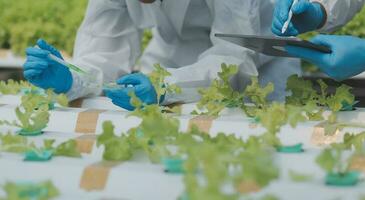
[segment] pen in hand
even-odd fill
[[[288,18],[287,20],[284,24],[282,28],[282,29],[281,33],[284,34],[287,30],[293,16],[292,8],[297,2],[298,4],[298,0],[294,0],[289,10]]]

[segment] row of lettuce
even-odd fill
[[[180,132],[180,123],[178,119],[178,109],[174,109],[157,105],[145,105],[131,92],[131,103],[136,109],[128,115],[142,119],[139,125],[121,134],[115,132],[113,123],[109,121],[103,122],[103,131],[97,138],[96,145],[103,148],[103,159],[107,161],[122,162],[133,160],[135,155],[143,153],[153,163],[164,165],[166,173],[182,174],[185,187],[180,199],[193,200],[197,199],[234,200],[243,199],[253,193],[260,191],[271,183],[283,176],[279,165],[275,161],[275,155],[279,153],[292,153],[303,155],[306,150],[301,142],[292,146],[287,146],[281,142],[279,135],[283,126],[288,125],[295,129],[298,124],[309,122],[321,123],[324,137],[332,137],[337,135],[339,131],[347,127],[364,129],[364,124],[346,123],[338,119],[338,114],[343,111],[352,112],[355,100],[350,87],[346,85],[340,85],[334,93],[330,92],[326,83],[322,80],[314,81],[305,80],[295,75],[288,79],[287,90],[291,94],[287,97],[285,102],[271,102],[266,98],[273,91],[275,86],[270,83],[265,86],[261,86],[256,77],[252,77],[251,84],[242,92],[234,91],[228,82],[238,71],[238,66],[222,64],[222,70],[209,88],[199,90],[202,97],[197,109],[193,114],[214,117],[218,117],[225,108],[235,108],[241,110],[244,115],[251,118],[253,123],[258,126],[262,126],[266,130],[260,135],[252,135],[245,140],[238,138],[232,134],[220,133],[213,137],[193,125],[187,132]],[[46,127],[49,120],[49,111],[55,107],[51,104],[67,105],[67,100],[64,95],[56,95],[50,90],[42,92],[24,82],[18,83],[10,81],[0,83],[2,93],[23,93],[21,105],[15,110],[18,121],[0,120],[0,125],[19,127],[20,131],[0,136],[0,152],[25,153],[25,159],[49,161],[52,156],[82,157],[74,140],[70,140],[56,146],[54,140],[45,140],[43,146],[36,146],[26,140],[27,136],[35,136],[45,134],[42,130]],[[327,185],[344,186],[354,186],[359,184],[363,170],[361,162],[365,156],[365,132],[344,134],[343,141],[326,146],[318,155],[315,162],[327,173],[322,182]],[[157,92],[157,101],[164,93],[180,93],[181,89],[174,85],[164,84],[165,78],[171,75],[159,65],[155,65],[155,70],[149,76]],[[293,182],[314,182],[314,175],[292,170],[287,172]],[[259,199],[280,199],[274,195],[267,194]],[[250,99],[251,104],[244,103],[243,99]],[[325,117],[324,110],[333,112]],[[320,86],[320,91],[315,89],[315,85]],[[222,188],[229,188],[228,192]],[[247,129],[248,135],[251,129]],[[56,193],[46,194],[50,196]],[[24,87],[28,90],[23,91]]]

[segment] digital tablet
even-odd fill
[[[308,41],[293,37],[286,38],[282,37],[257,36],[251,35],[226,34],[225,34],[215,34],[215,36],[244,47],[245,47],[254,51],[262,53],[269,56],[286,57],[295,57],[290,55],[289,55],[285,49],[285,46],[295,46],[315,50],[324,53],[332,53],[331,49],[325,46],[312,43]]]

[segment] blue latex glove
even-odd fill
[[[281,33],[284,24],[287,20],[289,16],[289,13],[293,0],[276,0],[276,2],[273,19],[272,26],[272,31],[275,35],[282,36],[296,36],[302,33],[315,30],[325,23],[326,14],[319,3],[314,2],[312,3],[307,0],[299,0],[298,3],[293,5],[292,9],[293,17],[288,27],[287,31],[283,34]]]
[[[312,39],[311,41],[316,44],[327,46],[332,50],[332,53],[328,54],[308,49],[291,46],[286,47],[287,52],[294,56],[299,57],[308,61],[316,65],[325,73],[332,78],[339,81],[357,75],[365,70],[365,40],[358,38],[350,36],[339,36],[323,35],[319,35]]]
[[[117,84],[122,85],[131,85],[134,87],[128,87],[121,89],[105,89],[104,91],[106,96],[110,98],[114,104],[130,111],[135,109],[130,103],[130,98],[129,94],[134,91],[136,95],[143,103],[148,104],[157,104],[157,94],[149,78],[145,75],[141,73],[132,74],[126,75],[121,78],[117,80]]]
[[[71,73],[68,68],[55,62],[48,58],[48,54],[52,54],[62,59],[61,53],[53,47],[43,40],[36,41],[39,48],[31,47],[26,49],[27,60],[23,66],[24,70],[24,77],[31,83],[36,86],[45,89],[53,88],[56,93],[65,93],[69,91],[72,85],[73,81]]]

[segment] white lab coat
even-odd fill
[[[324,7],[327,13],[327,20],[324,26],[325,27],[322,27],[320,31],[325,32],[331,32],[336,30],[342,27],[343,26],[355,16],[362,8],[365,2],[365,0],[311,0],[315,2],[320,2]]]
[[[101,91],[100,83],[114,81],[120,77],[131,72],[133,67],[137,65],[141,66],[141,72],[151,72],[153,64],[159,63],[173,74],[166,81],[182,87],[183,93],[179,95],[167,94],[165,103],[198,101],[199,97],[196,89],[209,86],[212,80],[216,78],[222,63],[239,65],[240,69],[238,74],[232,79],[232,86],[238,90],[242,90],[252,76],[259,75],[259,79],[262,84],[273,82],[277,88],[271,98],[277,100],[284,100],[286,80],[291,74],[300,73],[300,64],[298,59],[276,58],[261,55],[242,47],[214,37],[214,33],[224,33],[254,35],[272,35],[270,30],[274,3],[269,0],[166,0],[162,2],[158,0],[152,4],[143,4],[136,0],[90,0],[85,18],[78,32],[74,54],[74,63],[78,65],[92,70],[96,77],[82,77],[73,73],[74,83],[68,95],[72,99],[90,95],[99,95]],[[142,55],[140,45],[142,30],[146,28],[152,28],[154,36],[150,44]]]

